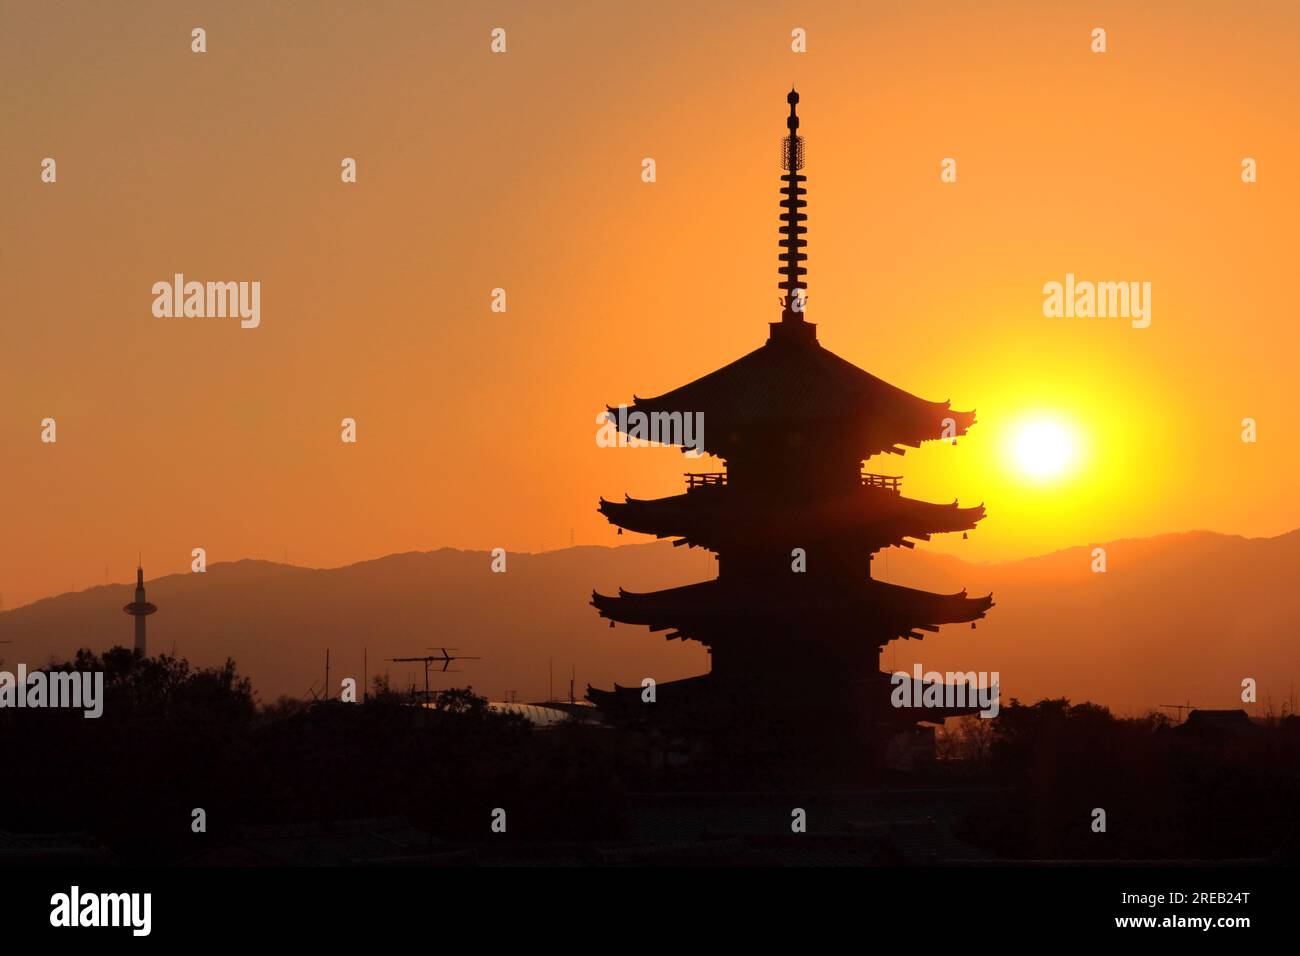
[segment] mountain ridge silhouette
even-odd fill
[[[150,653],[176,652],[196,665],[214,665],[232,656],[264,701],[322,692],[325,649],[331,651],[331,695],[337,696],[342,678],[387,673],[396,688],[424,682],[420,667],[387,663],[383,658],[422,656],[428,647],[453,647],[485,659],[458,663],[459,673],[431,676],[431,687],[470,686],[496,700],[514,691],[520,700],[567,699],[571,668],[576,670],[575,696],[581,699],[584,687],[670,680],[707,670],[707,654],[701,646],[630,626],[610,629],[587,604],[592,589],[646,591],[701,581],[716,574],[712,556],[661,541],[618,546],[586,545],[539,553],[509,553],[505,574],[492,573],[490,552],[449,548],[397,553],[333,568],[311,568],[252,558],[210,564],[205,574],[179,573],[146,580],[148,598],[160,608],[148,621]],[[881,669],[999,670],[1004,696],[1027,700],[1063,696],[1135,713],[1188,701],[1199,707],[1246,707],[1252,714],[1289,707],[1300,668],[1296,634],[1300,633],[1300,533],[1300,529],[1262,539],[1197,530],[1084,545],[1002,563],[975,563],[935,551],[894,549],[873,564],[874,576],[905,586],[993,595],[997,606],[976,630],[948,626],[920,641],[896,641],[881,654]],[[0,613],[0,650],[10,670],[19,660],[36,667],[76,651],[131,644],[131,619],[121,611],[134,586],[123,582],[52,596]],[[1241,680],[1257,680],[1259,703],[1240,703]],[[1092,572],[1092,548],[1106,548],[1107,572]]]

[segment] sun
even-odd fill
[[[1012,433],[1011,456],[1018,474],[1035,481],[1047,481],[1060,478],[1069,472],[1077,459],[1078,443],[1076,435],[1070,427],[1063,422],[1049,418],[1035,418],[1020,424]]]

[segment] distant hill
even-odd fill
[[[400,554],[335,569],[311,569],[253,560],[211,565],[206,574],[177,574],[147,582],[148,598],[160,608],[148,621],[150,648],[209,665],[232,656],[265,702],[322,688],[325,648],[331,650],[331,683],[361,675],[365,648],[371,677],[386,670],[397,687],[423,678],[417,666],[385,663],[385,658],[422,655],[427,647],[457,647],[484,660],[453,663],[458,672],[432,681],[431,686],[470,686],[496,700],[514,689],[521,700],[546,698],[552,658],[556,696],[567,696],[571,668],[576,667],[578,697],[586,686],[674,679],[708,670],[708,655],[699,647],[628,625],[610,629],[587,604],[592,589],[644,591],[712,577],[714,562],[703,552],[654,543],[611,548],[579,547],[540,554],[511,554],[506,574],[491,574],[489,553],[452,550]],[[1300,674],[1300,531],[1265,540],[1201,532],[1110,542],[1105,575],[1091,572],[1091,545],[1013,563],[982,565],[919,550],[889,552],[888,580],[912,586],[993,595],[997,604],[977,629],[949,626],[921,641],[895,642],[882,655],[883,666],[909,669],[915,660],[933,670],[998,670],[1005,695],[1033,701],[1051,695],[1094,701],[1128,713],[1186,701],[1202,707],[1238,707],[1241,678],[1254,677],[1260,685],[1257,712],[1288,703]],[[120,610],[131,598],[132,585],[120,584],[60,595],[0,614],[0,653],[9,663],[40,664],[84,646],[97,650],[132,641],[132,621]]]
[[[1152,710],[1158,705],[1186,703],[1209,708],[1241,708],[1240,687],[1245,676],[1258,681],[1258,714],[1270,704],[1277,711],[1300,691],[1300,534],[1300,530],[1261,540],[1198,531],[1105,543],[1107,572],[1092,572],[1092,544],[1006,564],[976,565],[932,554],[890,555],[890,570],[895,583],[952,591],[966,586],[973,595],[993,592],[996,605],[976,631],[944,628],[937,639],[891,645],[882,656],[888,666],[896,646],[899,666],[914,659],[939,670],[976,668],[1001,671],[1005,695],[1033,701],[1045,696],[1095,701],[1125,712]]]

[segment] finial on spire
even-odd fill
[[[783,195],[780,233],[781,263],[779,271],[782,279],[778,287],[783,290],[781,328],[798,327],[804,338],[815,338],[812,324],[804,322],[804,310],[807,302],[805,276],[807,271],[802,264],[808,257],[802,250],[808,245],[805,238],[807,215],[802,210],[807,204],[805,200],[806,190],[802,184],[807,178],[799,172],[804,166],[804,139],[798,134],[799,120],[796,110],[800,97],[793,85],[786,98],[790,108],[786,124],[789,133],[782,139]]]

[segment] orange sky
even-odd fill
[[[826,348],[916,394],[980,412],[969,439],[870,466],[903,477],[908,495],[988,505],[989,516],[972,538],[937,545],[976,560],[996,560],[1114,538],[1196,528],[1266,536],[1300,526],[1294,483],[1300,445],[1289,433],[1296,396],[1295,215],[1300,206],[1300,7],[1293,3],[569,3],[57,4],[6,1],[0,9],[0,82],[6,90],[0,154],[0,449],[0,590],[7,608],[71,588],[127,579],[139,549],[150,577],[187,569],[194,546],[213,562],[252,556],[331,566],[399,551],[445,546],[528,550],[621,540],[594,509],[599,496],[675,494],[683,470],[707,470],[670,449],[599,449],[594,416],[602,406],[675,388],[761,344],[777,307],[778,148],[791,80],[799,85],[809,181],[809,313]],[[179,271],[191,279],[261,281],[262,326],[242,331],[235,320],[153,318],[151,285]],[[1085,279],[1152,282],[1153,324],[1139,331],[1122,321],[1044,318],[1042,285],[1072,272]],[[1017,420],[1043,413],[1070,423],[1085,444],[1077,469],[1057,483],[1030,485],[1012,471],[1004,445]],[[339,442],[342,417],[358,420],[359,444]],[[1109,53],[1089,52],[1092,27],[1108,29]],[[359,183],[339,182],[342,157],[358,159]],[[1240,182],[1242,156],[1258,159],[1259,183]],[[940,184],[939,161],[957,158],[958,183]],[[1258,444],[1239,441],[1244,416],[1259,420]],[[192,27],[208,30],[208,53],[190,53]],[[489,52],[492,27],[507,29],[508,53]],[[808,30],[808,53],[789,52],[792,28]],[[58,444],[40,443],[42,418],[57,419]],[[39,181],[43,157],[58,160],[58,183]],[[489,311],[491,289],[507,289],[508,313]],[[657,159],[658,182],[640,181],[645,156]]]

